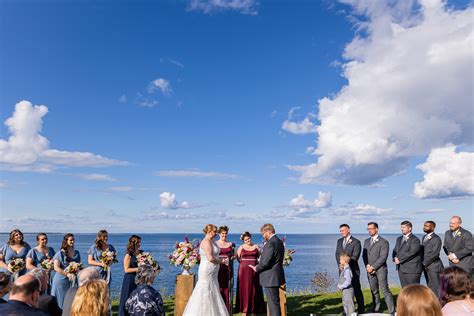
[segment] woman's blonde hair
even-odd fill
[[[78,288],[72,304],[71,309],[70,316],[109,316],[109,307],[110,301],[108,285],[106,281],[100,279],[96,280],[90,281],[83,285]]]
[[[217,231],[217,227],[215,225],[211,224],[208,224],[204,227],[203,232],[205,234],[207,234],[212,231]]]
[[[416,316],[423,315],[438,316],[442,316],[441,305],[438,299],[431,289],[423,285],[409,285],[402,289],[398,296],[397,303],[397,316]]]

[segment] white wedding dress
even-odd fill
[[[219,264],[215,264],[208,261],[204,250],[200,248],[201,261],[199,266],[198,275],[198,281],[186,306],[183,316],[224,316],[229,315],[225,304],[219,290],[218,279]],[[212,256],[218,259],[219,253],[219,248],[215,242],[211,241],[212,249]]]

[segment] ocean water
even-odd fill
[[[286,239],[287,247],[296,250],[292,264],[285,268],[287,284],[287,289],[293,291],[313,289],[311,280],[316,272],[326,271],[337,280],[338,272],[334,253],[337,239],[341,237],[337,234],[287,234]],[[176,275],[182,272],[178,267],[171,266],[168,262],[168,254],[173,251],[175,243],[184,240],[184,234],[139,234],[142,238],[142,249],[151,252],[163,269],[156,279],[154,285],[165,297],[174,293]],[[109,233],[109,243],[113,244],[119,254],[119,263],[112,265],[112,297],[118,298],[123,277],[123,259],[130,234],[115,234]],[[83,264],[87,267],[87,251],[95,239],[95,234],[75,234],[75,248],[80,251]],[[399,286],[399,281],[395,266],[391,259],[391,252],[388,263],[390,285]],[[50,246],[58,251],[64,234],[48,234]],[[35,234],[25,234],[25,239],[32,247],[36,246]],[[399,235],[381,235],[389,241],[391,251],[395,244],[395,240]],[[241,244],[240,235],[230,233],[229,240],[235,243],[237,247]],[[8,235],[0,232],[0,244],[8,241]],[[363,287],[368,287],[366,275],[362,273],[361,280]],[[188,234],[189,239],[202,238],[203,234]],[[262,243],[260,234],[254,234],[254,243]],[[353,235],[362,241],[369,235]],[[441,257],[445,265],[447,265],[447,258],[443,251]],[[363,270],[362,257],[358,263]],[[191,271],[197,273],[197,266]],[[238,263],[234,262],[236,272]]]

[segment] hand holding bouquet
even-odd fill
[[[52,270],[54,267],[54,263],[52,259],[50,258],[45,258],[40,264],[41,268],[42,268],[48,271],[48,272]]]
[[[24,269],[26,265],[25,260],[21,258],[17,258],[12,260],[8,263],[8,271],[9,271],[14,274]]]
[[[104,270],[107,271],[110,265],[111,265],[118,262],[117,257],[116,259],[117,255],[116,252],[108,250],[110,249],[108,247],[106,250],[102,252],[100,259],[101,261],[105,266],[104,265]]]
[[[137,262],[138,266],[145,265],[143,264],[148,264],[152,266],[155,272],[159,273],[161,270],[161,268],[157,261],[153,259],[153,257],[150,252],[141,252],[136,256],[137,258]]]
[[[283,266],[289,266],[293,259],[293,255],[296,251],[297,250],[291,249],[287,249],[286,244],[286,236],[283,236],[282,239],[285,249],[283,262]]]

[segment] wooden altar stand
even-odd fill
[[[196,275],[176,275],[175,299],[174,312],[174,316],[182,316],[185,309],[187,303],[190,298],[194,288],[196,284],[197,279]]]

